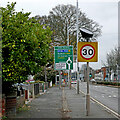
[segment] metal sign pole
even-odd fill
[[[89,62],[87,62],[87,88],[86,101],[86,115],[88,116],[90,112],[90,100],[89,87]]]
[[[70,80],[70,90],[71,88],[71,69],[70,72],[70,76],[69,74]]]
[[[59,89],[61,89],[61,69],[59,72]]]
[[[70,87],[69,75],[69,69],[68,71],[68,81]]]
[[[97,43],[96,42],[92,42],[92,44],[95,44],[93,46],[89,44],[91,44],[89,41],[89,39],[93,37],[93,33],[87,29],[83,28],[81,28],[80,31],[82,35],[83,38],[85,38],[87,42],[86,43],[82,42],[83,45],[83,43],[87,45],[82,46],[81,48],[79,47],[80,51],[79,57],[78,61],[85,62],[83,61],[87,62],[87,87],[86,102],[86,115],[88,116],[90,113],[90,101],[89,86],[89,62],[97,62]],[[80,42],[79,46],[80,45],[81,44]]]

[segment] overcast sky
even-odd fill
[[[87,17],[92,19],[98,23],[99,25],[103,26],[102,29],[102,37],[101,35],[98,39],[99,49],[98,62],[94,63],[90,63],[90,66],[95,69],[101,68],[102,66],[102,61],[105,62],[106,58],[106,54],[112,49],[116,46],[118,45],[118,0],[78,0],[79,4],[78,3],[80,10],[81,8],[82,12],[86,13]],[[24,8],[24,12],[31,12],[31,16],[40,15],[40,16],[44,15],[48,15],[50,10],[59,4],[71,4],[76,6],[76,0],[0,0],[0,6],[1,6],[5,7],[8,1],[11,2],[17,2],[16,7],[16,11],[20,11]],[[84,63],[80,63],[80,65],[82,64]]]

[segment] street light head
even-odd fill
[[[93,33],[89,30],[84,28],[80,28],[80,31],[83,38],[88,39],[93,37]]]

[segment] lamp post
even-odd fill
[[[44,66],[45,78],[45,82],[47,82],[47,74],[46,69],[46,65]]]
[[[89,62],[87,62],[87,88],[86,101],[86,115],[88,116],[90,112],[90,100],[89,87]],[[93,37],[93,33],[87,29],[83,28],[81,28],[80,31],[83,38],[86,39],[87,42],[89,42],[89,39]]]
[[[76,5],[77,6],[76,9],[76,19],[77,17],[76,22],[77,35],[77,49],[78,51],[78,0],[77,0]],[[79,81],[78,72],[78,68],[79,64],[77,60],[78,56],[78,54],[76,58],[77,64],[77,94],[79,94]],[[76,52],[77,55],[77,51]]]
[[[69,40],[69,25],[68,24],[70,24],[70,21],[68,20],[66,21],[68,22],[67,27],[67,46],[69,46],[70,45]],[[68,77],[69,87],[71,90],[71,71],[69,66],[68,68]]]

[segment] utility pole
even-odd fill
[[[76,10],[76,16],[77,20],[75,21],[77,21],[76,25],[77,31],[77,48],[76,53],[77,55],[78,45],[78,0],[77,0],[76,7],[77,5]],[[77,64],[77,94],[79,94],[79,83],[78,70],[78,65],[79,65],[77,60],[78,56],[78,54],[76,58]]]

